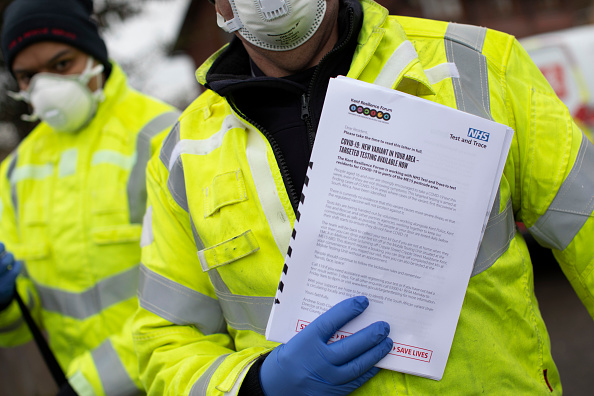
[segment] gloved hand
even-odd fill
[[[330,344],[326,343],[338,330],[365,310],[369,304],[367,297],[359,296],[342,301],[320,316],[286,343],[277,347],[266,357],[260,369],[260,380],[263,391],[267,396],[312,395],[345,395],[355,390],[380,371],[378,367],[372,367],[392,349],[393,341],[387,337],[389,333],[389,325],[385,322],[376,322],[348,337]]]
[[[19,261],[15,261],[14,257],[11,252],[6,252],[4,244],[0,243],[0,310],[6,307],[11,302],[14,295],[16,277],[21,272],[22,263]]]

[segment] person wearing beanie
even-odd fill
[[[230,43],[213,54],[195,73],[205,91],[188,107],[147,167],[147,186],[151,220],[144,223],[147,240],[143,243],[139,306],[133,322],[133,338],[146,391],[154,395],[264,396],[341,395],[562,395],[561,379],[551,352],[551,344],[534,291],[534,264],[523,235],[517,231],[516,222],[522,222],[540,245],[550,249],[592,318],[594,309],[594,149],[530,57],[513,36],[482,27],[394,15],[373,0],[216,0],[212,12],[222,29],[234,35]],[[418,208],[415,225],[426,228],[440,222],[429,202],[423,203],[417,197],[431,198],[432,189],[391,178],[388,195],[381,192],[386,180],[369,175],[370,187],[360,189],[353,177],[349,195],[340,190],[325,201],[311,202],[321,164],[309,162],[312,149],[319,149],[331,158],[339,153],[320,121],[330,80],[342,76],[409,94],[419,106],[443,105],[509,126],[514,134],[494,201],[474,263],[458,318],[441,303],[451,297],[445,279],[460,268],[456,259],[431,259],[417,244],[426,237],[408,226],[408,214],[393,208],[407,200]],[[457,322],[452,344],[432,351],[432,362],[399,352],[403,343],[419,351],[421,340],[404,331],[410,329],[444,331],[434,319],[450,314]],[[274,305],[302,309],[283,317],[293,333],[283,345],[267,339],[270,313]],[[353,129],[347,103],[373,99],[354,88],[332,115],[337,128]],[[318,206],[329,229],[298,228],[304,202]],[[311,262],[285,264],[295,237],[310,241]],[[404,289],[428,289],[436,311],[424,311],[419,297],[391,287],[393,279]],[[416,133],[396,116],[392,117],[393,142],[409,142],[403,133]],[[451,217],[456,221],[465,216],[475,197],[461,197]],[[418,143],[429,150],[446,151],[437,130],[430,131],[437,138]],[[437,361],[446,363],[442,378],[437,369],[430,379],[417,375]],[[292,278],[301,296],[287,302],[285,277]],[[382,359],[390,352],[405,372],[387,370]],[[442,138],[454,137],[455,121],[443,118]],[[379,219],[371,193],[386,208],[392,208],[390,216]],[[335,176],[352,177],[345,161],[335,162]],[[393,321],[370,323],[370,311]],[[449,253],[448,241],[442,240],[434,246]],[[473,178],[464,173],[457,182],[473,183]],[[394,253],[390,261],[378,253],[384,249]],[[421,158],[440,167],[438,156]],[[356,163],[372,167],[372,160]]]
[[[34,43],[47,41],[58,42],[70,45],[90,55],[99,62],[104,65],[107,76],[111,68],[106,46],[99,34],[97,25],[92,18],[93,12],[93,3],[89,0],[58,0],[54,1],[34,0],[13,1],[5,11],[1,42],[3,56],[10,72],[13,73],[12,64],[16,55],[24,48]]]
[[[57,394],[100,395],[144,395],[131,337],[131,315],[136,311],[142,223],[146,207],[145,166],[177,119],[179,112],[172,106],[131,89],[120,67],[109,59],[107,48],[92,18],[93,2],[85,0],[14,0],[5,10],[0,40],[3,55],[8,68],[18,83],[19,92],[10,93],[15,99],[27,102],[32,111],[23,118],[40,123],[0,165],[0,347],[11,347],[26,343],[32,338],[15,296],[20,296],[40,327],[47,333],[50,347],[67,379]]]

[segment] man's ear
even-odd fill
[[[230,4],[228,0],[216,0],[214,3],[216,12],[220,14],[226,21],[229,20],[233,19],[234,17],[233,11]]]

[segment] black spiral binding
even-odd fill
[[[288,269],[288,264],[285,262],[283,269],[281,279],[278,286],[278,290],[281,294],[284,288],[284,284],[282,281],[282,277],[287,275]],[[297,233],[296,228],[296,224],[295,225],[291,237],[294,241],[296,238]],[[300,198],[300,205],[303,205],[305,201],[305,195],[303,191]],[[309,182],[309,178],[306,174],[304,184],[304,189],[308,186]],[[289,244],[287,255],[290,258],[292,254],[292,248]],[[300,220],[300,213],[298,209],[296,212],[296,223]],[[274,304],[280,304],[280,301],[278,297],[278,293],[275,299]],[[313,170],[313,162],[309,162],[308,168]]]

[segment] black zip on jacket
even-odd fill
[[[207,74],[205,86],[228,99],[235,111],[260,130],[268,140],[273,150],[294,210],[297,208],[326,92],[330,78],[347,74],[357,43],[357,38],[363,18],[362,6],[356,0],[341,0],[338,19],[339,27],[339,39],[333,49],[314,67],[290,76],[279,78],[265,76],[250,59],[240,40],[234,37],[228,47],[215,61]]]

